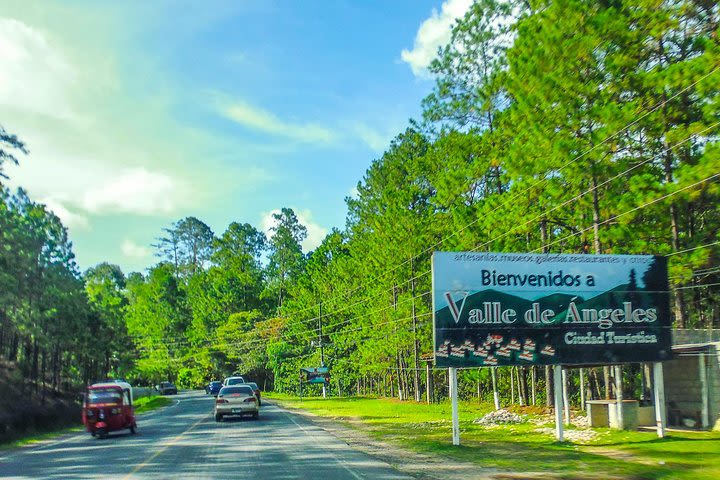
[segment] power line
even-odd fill
[[[698,249],[711,247],[712,246],[719,245],[720,241],[716,241],[711,243],[694,247],[679,251],[665,255],[669,257],[672,256],[687,253]]]
[[[483,243],[472,249],[472,251],[476,251],[483,247],[488,245],[516,231],[517,229],[533,223],[545,217],[550,213],[571,203],[576,201],[615,180],[652,161],[656,157],[650,157],[644,161],[634,165],[627,169],[573,197],[545,211],[533,218],[521,224],[516,226],[501,234]],[[667,152],[703,133],[719,125],[719,121],[702,131],[691,135],[687,138],[665,149],[662,153]],[[546,245],[540,248],[544,248],[550,245]]]
[[[598,223],[598,225],[604,225],[619,218],[666,199],[684,191],[710,181],[720,176],[720,173],[717,173],[692,184],[684,187],[645,203],[639,206],[613,216],[603,221]],[[560,242],[581,234],[595,227],[596,226],[592,225],[574,233],[545,245],[540,249],[548,247]],[[539,249],[536,249],[531,251],[536,253]]]
[[[718,177],[720,173],[705,178],[693,184],[684,187],[675,191],[652,200],[634,208],[609,218],[599,223],[600,226],[628,214],[636,211],[675,195],[681,192],[699,185]],[[572,234],[545,245],[542,249],[581,234],[593,228],[594,224]],[[334,328],[340,325],[352,322],[354,318],[348,320],[325,328]],[[378,325],[397,322],[409,319],[413,317],[407,317],[403,319],[393,320]],[[313,330],[305,332],[305,336],[309,335],[314,336],[315,332]],[[420,297],[432,292],[424,292],[417,296]],[[381,309],[381,311],[390,308],[391,306]],[[348,331],[344,330],[341,332],[350,332],[358,329]],[[334,312],[326,315],[337,315]],[[367,328],[367,325],[359,328],[360,329]],[[703,286],[711,286],[711,284],[707,284]],[[693,249],[702,248],[700,247],[694,247]],[[255,341],[261,341],[264,339],[259,339]],[[586,191],[583,195],[588,193]]]
[[[593,151],[613,139],[668,103],[689,90],[718,71],[720,66],[717,66],[709,72],[668,98],[658,103],[653,107],[642,115],[615,132],[600,142],[585,150],[569,161],[553,171],[558,172],[566,168]],[[411,261],[431,251],[442,244],[478,222],[481,218],[477,218],[460,228],[454,231],[449,235],[442,238],[438,241],[418,254],[385,271],[384,273],[362,283],[357,287],[346,292],[346,294],[351,295],[371,281],[374,281],[384,277],[400,268]],[[505,207],[521,195],[538,186],[553,177],[543,176],[528,187],[506,199],[497,209]],[[314,305],[294,313],[296,315],[317,307]]]
[[[267,341],[263,338],[244,341],[235,341],[217,342],[211,339],[207,339],[198,342],[188,339],[180,341],[169,342],[159,339],[155,345],[162,346],[186,347],[204,345],[208,345],[220,347],[235,347],[237,348]],[[280,340],[285,341],[289,341],[293,337],[299,340],[307,340],[315,337],[318,332],[320,327],[295,333],[291,332],[286,333],[285,338],[281,335]],[[338,331],[328,333],[330,335],[341,333],[346,333],[372,327],[380,326],[393,323],[398,323],[412,318],[411,316],[402,318],[389,320],[385,322],[361,326],[354,329],[345,329]],[[326,330],[335,328],[352,322],[388,308],[388,307],[357,317],[353,317],[347,320],[321,327]],[[263,335],[254,330],[243,332],[242,336],[257,335]],[[432,292],[426,291],[419,294],[413,298],[420,298]],[[418,318],[429,315],[430,313],[417,315]],[[147,349],[152,347],[148,345]]]
[[[558,171],[563,169],[570,165],[600,146],[634,125],[669,101],[676,97],[702,80],[708,77],[717,71],[720,67],[717,67],[700,79],[668,99],[660,103],[625,127],[594,146],[590,149],[586,150],[569,162],[554,171]],[[389,274],[397,270],[407,263],[440,245],[449,239],[452,238],[479,221],[477,218],[448,236],[444,237],[434,244],[408,260],[406,260],[380,275],[374,277],[362,283],[357,287],[351,290],[344,292],[345,295],[350,295],[367,285],[373,280],[383,278]],[[665,199],[687,189],[713,179],[719,175],[719,174],[708,177],[699,182],[653,200],[642,205],[607,219],[598,225],[602,225],[614,220],[625,215],[641,209]],[[650,161],[649,159],[621,173],[599,185],[565,202],[563,205],[554,207],[551,211],[556,209],[578,199],[613,180]],[[333,312],[319,317],[320,319],[326,316],[334,316],[344,311],[355,307],[361,305],[382,295],[387,290],[383,290],[380,294],[373,296],[343,307]],[[532,188],[549,179],[548,177],[543,177],[524,190],[516,193],[509,197],[507,202],[503,203],[499,208],[506,205],[519,195],[530,190]],[[370,312],[327,327],[325,328],[334,328],[341,325],[349,323],[381,311],[391,308],[391,305],[374,312]],[[715,242],[710,244],[695,247],[669,254],[669,256],[685,253],[698,249],[720,244],[720,242]],[[550,246],[567,239],[581,234],[595,226],[591,226],[575,233],[553,242],[545,246]],[[280,328],[286,328],[290,325],[295,325],[319,319],[315,317],[308,320],[300,320],[283,326]],[[487,242],[476,248],[480,248],[503,237],[511,232],[506,233]],[[413,317],[406,317],[408,318],[394,320],[376,325],[381,325],[389,323],[393,323],[408,319]],[[429,274],[431,271],[424,271],[414,279]],[[296,312],[291,312],[296,315],[315,307],[315,306]],[[715,284],[707,284],[703,285],[681,288],[696,288],[702,286],[711,286]],[[359,329],[353,330],[342,330],[336,333],[351,332]],[[265,339],[256,339],[248,343],[263,341]],[[702,133],[717,125],[717,123],[701,132]],[[187,340],[189,344],[198,343]],[[683,142],[679,143],[669,148],[673,148]],[[409,280],[401,283],[402,286],[410,280]],[[313,329],[305,334],[313,333]],[[339,299],[340,295],[332,298]],[[166,345],[172,345],[168,342],[165,342]],[[368,328],[364,326],[358,329]],[[426,292],[420,295],[425,296]],[[693,137],[689,137],[686,141]],[[421,314],[424,316],[429,314]],[[249,334],[253,332],[246,332]],[[526,222],[525,225],[530,222]]]
[[[677,290],[694,289],[699,288],[716,286],[720,285],[720,281],[716,283],[698,284],[694,285],[684,286],[674,288]]]

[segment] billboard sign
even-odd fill
[[[555,364],[572,365],[603,364],[668,360],[671,352],[671,325],[666,257],[643,255],[521,254],[476,252],[434,252],[432,262],[432,280],[435,362],[437,366],[454,367]]]
[[[301,368],[301,371],[305,374],[306,378],[305,382],[312,383],[329,383],[330,379],[329,369],[326,367],[308,367],[306,368]]]

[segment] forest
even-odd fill
[[[331,231],[317,249],[305,254],[300,245],[308,233],[291,208],[281,209],[269,234],[239,219],[219,234],[195,216],[183,217],[160,231],[154,246],[159,261],[144,272],[126,272],[106,262],[81,271],[76,263],[66,229],[54,214],[20,189],[13,193],[3,182],[0,205],[0,368],[21,379],[29,394],[72,389],[103,378],[125,378],[139,385],[168,379],[193,389],[232,372],[241,372],[267,390],[297,392],[300,368],[325,365],[331,369],[331,394],[370,394],[420,398],[428,380],[424,374],[433,349],[430,295],[430,258],[433,251],[544,252],[595,254],[652,254],[668,256],[674,326],[678,328],[720,328],[720,53],[718,2],[708,0],[640,0],[620,1],[478,0],[453,29],[451,41],[440,49],[429,70],[435,85],[422,104],[422,117],[411,121],[369,166],[354,195],[346,197],[347,223]],[[499,369],[501,394],[526,403],[545,401],[546,370],[527,368]],[[492,399],[491,368],[461,371],[461,396]],[[0,130],[0,175],[4,164],[32,161],[25,144],[7,126]],[[599,398],[610,386],[607,371],[590,371],[587,390]],[[445,396],[443,371],[431,369],[437,398]],[[628,389],[641,388],[633,383],[640,369],[627,369]],[[578,396],[577,377],[570,393]]]

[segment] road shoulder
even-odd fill
[[[451,478],[463,480],[480,479],[514,478],[506,472],[501,472],[480,467],[474,464],[440,456],[433,457],[403,448],[393,443],[375,439],[359,428],[353,428],[352,424],[345,419],[341,421],[330,418],[319,416],[304,410],[291,407],[285,404],[280,400],[272,398],[268,403],[288,412],[298,415],[314,424],[344,442],[352,448],[363,452],[389,464],[400,472],[422,479],[444,479]]]

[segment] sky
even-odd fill
[[[225,0],[196,2],[167,0],[118,2],[86,0],[47,1],[3,0],[0,11],[0,125],[23,140],[31,152],[20,157],[20,165],[6,167],[12,187],[23,186],[35,200],[45,203],[67,226],[81,270],[104,261],[120,265],[125,272],[142,271],[158,261],[151,246],[165,227],[186,216],[196,216],[220,235],[231,222],[249,223],[266,232],[272,225],[271,214],[283,207],[293,208],[309,233],[303,250],[312,251],[332,228],[345,226],[346,202],[370,165],[408,125],[409,119],[421,117],[420,101],[432,91],[433,81],[426,69],[440,46],[448,42],[452,23],[468,9],[472,0],[322,1]]]

